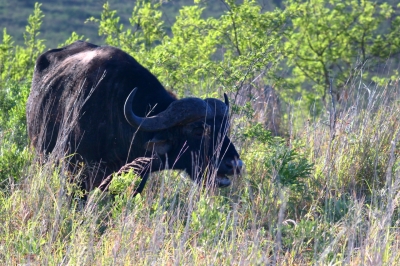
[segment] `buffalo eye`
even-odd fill
[[[209,130],[210,130],[208,125],[203,125],[201,126],[197,126],[192,130],[192,134],[197,137],[201,137],[205,136],[209,134]]]

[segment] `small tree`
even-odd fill
[[[379,5],[367,0],[353,0],[349,1],[331,0],[311,0],[305,1],[289,0],[285,2],[288,11],[295,15],[292,20],[292,30],[288,31],[284,45],[288,66],[293,68],[292,74],[287,80],[288,89],[284,90],[283,94],[286,99],[301,97],[306,100],[308,106],[316,101],[326,103],[326,96],[332,92],[335,99],[340,99],[341,94],[349,87],[346,86],[362,68],[363,75],[371,80],[378,81],[377,75],[382,63],[400,53],[400,27],[399,19],[393,11],[392,7],[385,3]]]

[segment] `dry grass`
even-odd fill
[[[304,187],[297,189],[279,184],[279,163],[271,164],[273,160],[279,160],[274,152],[278,151],[273,141],[267,145],[254,141],[241,143],[241,153],[246,163],[246,173],[241,177],[235,177],[230,188],[218,190],[200,187],[190,181],[180,172],[170,170],[152,175],[143,194],[132,198],[132,185],[114,197],[95,189],[89,196],[86,203],[76,197],[77,188],[74,184],[67,182],[69,173],[62,165],[49,162],[41,167],[31,162],[21,182],[0,192],[0,265],[245,265],[323,265],[334,264],[357,265],[395,265],[400,263],[399,213],[400,185],[398,152],[400,107],[395,89],[377,87],[375,96],[366,97],[366,102],[356,98],[339,108],[334,130],[324,119],[306,124],[292,133],[286,144],[287,148],[295,150],[314,164],[311,175],[304,180]],[[128,179],[135,180],[131,173],[121,173]]]

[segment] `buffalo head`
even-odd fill
[[[243,165],[238,153],[228,137],[229,125],[229,102],[225,93],[225,103],[217,99],[209,98],[204,100],[197,98],[186,98],[174,101],[163,111],[154,116],[144,117],[137,116],[132,110],[132,105],[134,101],[137,87],[130,94],[126,100],[124,108],[125,117],[130,125],[137,128],[141,131],[152,132],[153,134],[152,138],[144,144],[144,148],[158,157],[159,160],[173,169],[181,169],[186,171],[195,182],[203,182],[203,176],[209,177],[206,183],[220,187],[229,186],[231,182],[227,176],[239,174]]]

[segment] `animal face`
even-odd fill
[[[243,164],[234,146],[228,136],[229,125],[227,117],[216,117],[213,119],[208,119],[205,121],[195,121],[182,126],[175,127],[155,133],[153,139],[146,143],[146,149],[155,152],[165,164],[167,161],[169,167],[173,169],[181,169],[186,171],[195,182],[203,182],[205,176],[207,179],[207,183],[221,187],[229,186],[231,182],[228,177],[235,174],[240,174]]]

